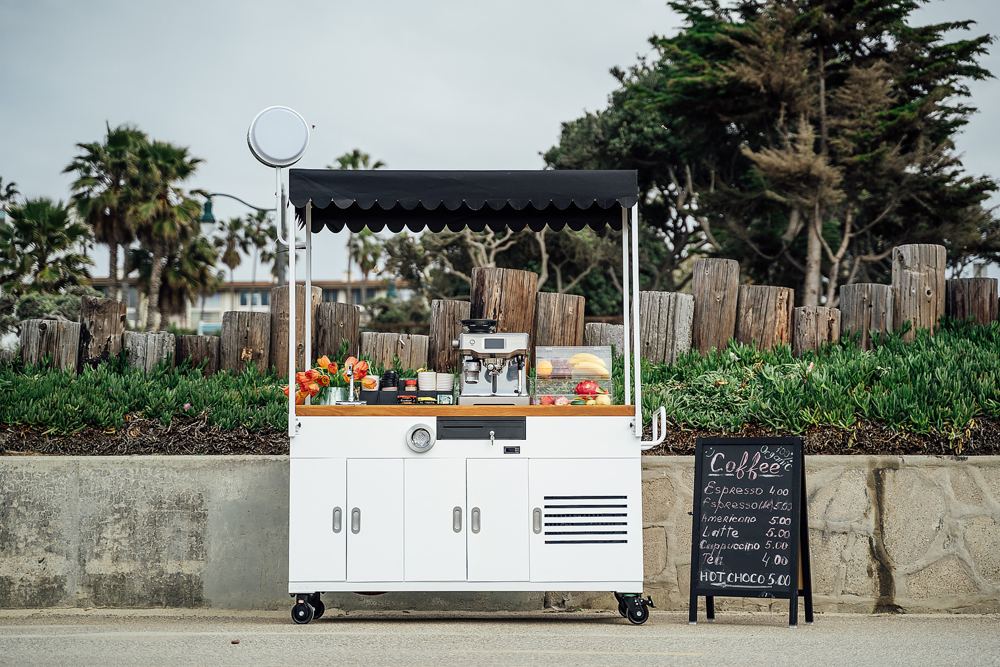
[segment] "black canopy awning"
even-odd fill
[[[289,180],[290,199],[300,219],[304,221],[306,203],[312,202],[312,231],[316,232],[325,227],[338,232],[345,227],[354,232],[367,228],[375,232],[387,228],[396,233],[405,228],[414,231],[426,229],[433,231],[471,229],[479,231],[489,228],[495,231],[568,227],[575,230],[588,226],[596,230],[621,227],[621,210],[635,205],[638,196],[637,177],[635,170],[451,171],[336,170],[291,169]]]

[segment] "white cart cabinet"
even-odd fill
[[[460,581],[466,579],[466,550],[465,546],[466,516],[465,502],[466,488],[465,461],[461,459],[422,459],[405,459],[404,466],[405,564],[404,572],[406,581]]]
[[[363,582],[403,581],[403,459],[348,459],[347,464],[347,511],[346,522],[349,532],[347,539],[347,576],[350,581]]]
[[[469,459],[467,463],[467,491],[469,514],[467,535],[468,551],[468,580],[473,581],[493,582],[498,581],[527,581],[530,515],[528,511],[528,461],[524,459]]]
[[[642,580],[642,570],[640,461],[636,459],[531,459],[529,471],[532,524],[530,555],[530,575],[533,582]]]
[[[294,581],[344,581],[346,577],[346,537],[349,530],[346,512],[347,495],[346,491],[347,469],[346,460],[342,458],[318,459],[294,459],[290,459],[289,565],[289,580]]]

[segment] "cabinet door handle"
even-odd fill
[[[361,529],[361,512],[359,508],[356,507],[352,509],[351,516],[351,532],[354,534],[358,534]]]
[[[456,533],[460,533],[462,529],[462,508],[456,505],[453,509],[453,531]]]
[[[532,520],[533,526],[533,532],[537,534],[541,533],[542,527],[542,514],[541,509],[537,507],[533,509],[533,516]]]
[[[474,507],[471,511],[471,517],[470,524],[471,530],[474,534],[478,534],[480,532],[481,522],[481,513],[480,508]]]
[[[334,533],[340,533],[342,529],[342,507],[334,507],[332,515],[332,529]]]

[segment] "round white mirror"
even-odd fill
[[[247,138],[251,152],[262,163],[271,167],[287,167],[297,162],[305,152],[309,138],[309,127],[304,118],[294,110],[283,106],[271,106],[258,113],[250,125]]]

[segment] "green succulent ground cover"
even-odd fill
[[[672,365],[644,365],[643,407],[647,415],[663,404],[673,425],[695,430],[738,431],[749,424],[798,435],[814,427],[831,427],[850,431],[863,423],[883,425],[904,433],[931,434],[957,441],[980,420],[1000,420],[1000,323],[982,326],[948,322],[933,338],[922,331],[909,344],[896,335],[881,338],[870,352],[861,350],[849,340],[797,359],[785,348],[767,352],[737,344],[703,357],[693,352]],[[220,373],[207,377],[195,368],[161,368],[147,376],[116,361],[75,375],[47,369],[0,365],[0,424],[32,428],[48,434],[68,434],[91,428],[120,431],[132,420],[155,420],[165,426],[195,419],[204,420],[215,429],[284,430],[287,408],[278,377],[249,370],[241,374]],[[617,394],[621,399],[621,358],[616,360]]]

